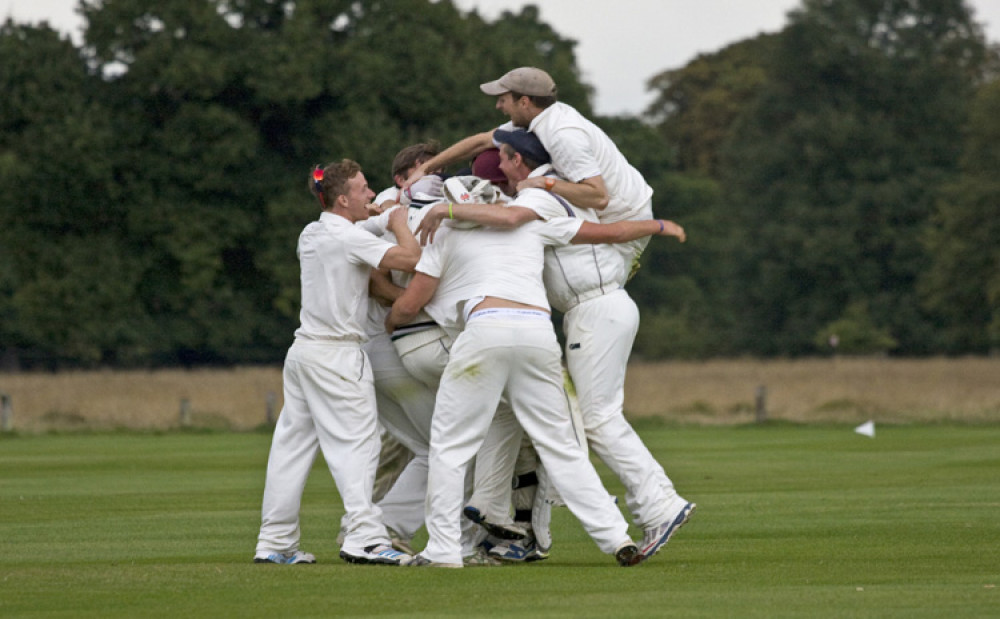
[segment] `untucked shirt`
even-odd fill
[[[436,234],[434,242],[425,246],[416,270],[440,280],[436,294],[424,309],[442,326],[451,333],[462,330],[465,304],[471,299],[489,296],[548,309],[548,304],[542,278],[545,246],[569,244],[578,232],[583,220],[578,218],[560,217],[547,222],[532,221],[510,231],[487,227],[467,229],[442,227]]]

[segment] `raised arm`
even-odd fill
[[[610,199],[602,176],[597,176],[585,179],[577,183],[561,179],[543,176],[534,176],[521,181],[517,186],[518,191],[528,188],[536,188],[545,189],[562,197],[572,204],[580,207],[601,210],[607,207]]]
[[[630,221],[623,221],[607,224],[601,224],[589,222],[583,222],[576,236],[572,239],[572,243],[579,244],[623,243],[647,236],[673,236],[678,238],[681,243],[685,242],[686,236],[684,229],[673,221],[653,219],[654,220]]]
[[[493,130],[467,137],[443,150],[435,156],[419,165],[400,188],[405,189],[427,174],[429,170],[439,170],[456,162],[471,159],[483,151],[493,146]]]
[[[506,229],[515,228],[531,220],[540,219],[536,212],[530,208],[513,205],[509,206],[498,204],[463,204],[439,203],[430,209],[421,222],[416,231],[422,245],[433,242],[434,234],[443,220],[450,219],[474,223],[484,226]]]

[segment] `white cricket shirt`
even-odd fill
[[[365,325],[368,308],[368,285],[370,269],[378,266],[385,254],[393,245],[354,225],[343,217],[324,211],[318,220],[307,225],[300,235],[297,252],[300,264],[301,296],[300,326],[295,333],[296,338],[311,339],[356,340],[360,342],[367,340]]]
[[[436,234],[434,242],[425,247],[415,270],[440,279],[438,290],[425,309],[437,323],[452,333],[462,330],[464,306],[469,299],[489,296],[543,308],[549,308],[542,279],[545,247],[549,245],[566,245],[578,233],[582,220],[578,218],[560,217],[547,222],[533,221],[511,230],[488,228],[459,229],[442,227]]]
[[[528,129],[536,134],[550,155],[552,165],[563,178],[575,182],[598,176],[602,177],[609,195],[609,206],[597,212],[602,222],[613,222],[629,219],[640,212],[651,199],[653,191],[638,171],[631,165],[606,133],[568,104],[557,102],[544,110],[532,120]],[[500,127],[507,130],[517,129],[509,122]]]
[[[607,244],[564,245],[546,247],[543,280],[551,306],[564,313],[584,301],[620,289],[626,275],[626,265],[621,253],[615,246]],[[594,210],[580,208],[545,190],[532,188],[521,191],[511,202],[511,206],[521,206],[533,210],[545,221],[570,216],[594,223],[600,222]],[[533,170],[529,177],[551,175],[551,165],[545,164]]]

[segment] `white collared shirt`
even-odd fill
[[[501,230],[489,227],[465,229],[442,226],[436,233],[434,242],[425,247],[415,270],[440,279],[436,293],[424,309],[440,325],[452,334],[463,329],[462,315],[469,300],[489,296],[548,309],[546,294],[542,279],[545,246],[568,244],[578,232],[583,220],[577,218],[561,217],[548,222],[532,221],[512,230]]]
[[[612,222],[630,219],[646,207],[654,192],[638,171],[631,165],[606,133],[568,104],[556,102],[533,119],[528,129],[535,133],[550,155],[553,168],[564,178],[572,182],[577,182],[601,175],[609,196],[609,206],[597,212],[602,222]],[[499,128],[507,130],[517,129],[509,122]]]
[[[367,340],[365,325],[368,306],[368,286],[370,269],[378,266],[385,254],[393,245],[354,225],[345,218],[328,212],[323,212],[318,220],[307,225],[299,236],[297,252],[300,264],[301,297],[300,326],[294,335],[304,339]]]
[[[546,247],[543,278],[549,302],[553,308],[565,313],[581,302],[619,289],[627,274],[625,262],[620,251],[614,245],[604,244],[563,245]],[[541,189],[532,188],[523,190],[512,200],[511,205],[529,208],[545,221],[569,216],[593,223],[599,223],[597,211],[577,207],[552,193]],[[533,170],[529,177],[552,175],[552,166],[545,164]]]

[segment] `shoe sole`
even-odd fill
[[[367,565],[379,565],[398,566],[405,565],[398,560],[386,559],[381,558],[375,559],[351,555],[342,551],[339,556],[345,561],[352,564]]]
[[[615,558],[619,566],[624,567],[629,567],[637,565],[646,559],[639,551],[638,547],[633,544],[621,549],[615,554]]]
[[[664,537],[656,543],[649,550],[645,550],[640,553],[644,560],[650,558],[656,554],[667,544],[677,531],[687,523],[697,507],[696,503],[688,503],[677,516]]]
[[[423,559],[421,560],[414,560],[407,564],[406,567],[425,568],[464,568],[463,564],[443,563],[427,561]]]
[[[523,558],[515,558],[496,555],[490,555],[502,563],[528,563],[546,560],[549,555],[530,554]]]
[[[489,534],[501,539],[515,541],[522,540],[526,538],[526,533],[515,531],[504,526],[489,522],[483,518],[481,513],[478,509],[468,506],[463,509],[463,513],[465,517],[484,528]]]

